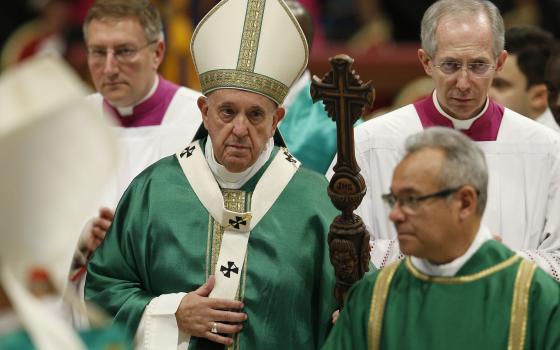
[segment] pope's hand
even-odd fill
[[[75,283],[80,284],[85,275],[87,264],[93,253],[105,238],[106,232],[112,223],[114,216],[114,210],[106,207],[101,207],[99,210],[99,215],[89,220],[87,224],[80,235],[79,241],[74,253],[69,279]]]
[[[111,224],[114,217],[114,210],[106,207],[101,207],[99,210],[99,215],[92,220],[91,225],[88,230],[83,233],[81,239],[80,246],[92,252],[94,252],[104,239],[107,231]]]
[[[193,292],[187,293],[182,299],[178,309],[175,314],[178,327],[183,332],[193,336],[205,338],[218,343],[228,345],[233,344],[233,339],[223,334],[234,334],[240,332],[243,327],[241,323],[247,319],[247,315],[243,312],[227,311],[230,310],[238,310],[244,307],[243,303],[235,300],[219,299],[214,299],[208,297],[214,286],[214,276],[211,276],[206,283]]]

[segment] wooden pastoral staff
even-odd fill
[[[334,167],[334,173],[328,188],[328,194],[335,207],[343,213],[334,219],[330,227],[328,239],[330,259],[334,267],[336,278],[335,297],[342,308],[344,296],[350,287],[363,276],[368,269],[370,258],[369,235],[360,217],[353,213],[360,203],[366,192],[366,186],[355,158],[354,145],[353,124],[362,114],[366,106],[370,108],[373,104],[375,93],[371,81],[364,84],[351,68],[354,60],[346,55],[339,55],[329,59],[332,69],[321,79],[314,75],[311,87],[311,95],[314,102],[322,100],[329,115],[337,124],[337,161]]]

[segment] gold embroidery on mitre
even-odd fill
[[[237,67],[238,70],[246,71],[250,72],[254,71],[258,48],[262,22],[264,13],[265,1],[263,0],[249,0],[247,6],[241,41],[241,46],[239,52]]]
[[[230,69],[211,70],[200,75],[200,81],[203,94],[207,94],[215,90],[223,88],[234,88],[256,92],[264,95],[270,98],[280,105],[289,91],[288,86],[274,79],[257,73]]]

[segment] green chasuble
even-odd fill
[[[512,349],[532,349],[545,350],[560,349],[560,284],[533,264],[523,260],[500,243],[493,240],[486,242],[466,263],[454,277],[432,277],[424,274],[412,266],[409,257],[368,276],[354,286],[349,293],[346,305],[323,349],[376,349],[393,350],[408,349],[413,350]],[[384,287],[389,289],[383,294]]]
[[[152,165],[135,178],[121,199],[112,224],[102,245],[98,248],[89,264],[85,290],[86,298],[103,307],[128,329],[131,336],[135,333],[145,307],[153,298],[166,293],[189,292],[201,286],[214,271],[219,251],[223,230],[208,213],[191,187],[176,157],[170,156]],[[272,207],[257,225],[251,230],[238,295],[245,305],[243,310],[248,316],[243,329],[234,339],[234,349],[317,349],[324,343],[331,324],[330,317],[336,306],[333,294],[334,272],[329,261],[327,239],[329,226],[336,213],[326,193],[327,183],[324,176],[300,167]],[[240,190],[222,190],[226,209],[241,212],[250,210],[252,191],[278,151],[276,147],[268,161]],[[219,349],[224,347],[200,338],[191,338],[189,349]]]
[[[98,328],[86,331],[80,331],[79,336],[89,350],[124,350],[131,349],[130,342],[126,342],[122,331],[123,330],[117,327],[109,327],[105,328]],[[36,349],[28,333],[23,330],[19,330],[0,337],[0,350],[32,350]]]

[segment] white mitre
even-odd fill
[[[239,89],[257,93],[268,97],[280,105],[287,94],[289,89],[306,68],[308,59],[308,46],[303,32],[296,19],[283,0],[222,0],[203,18],[193,33],[191,44],[191,51],[196,69],[199,75],[203,94],[207,94],[215,90],[225,88]]]
[[[39,267],[47,271],[51,280],[60,291],[64,290],[75,246],[82,227],[96,207],[94,199],[109,175],[115,160],[116,142],[104,117],[83,98],[89,93],[81,81],[62,60],[52,57],[42,57],[29,60],[4,73],[0,78],[0,218],[2,226],[0,234],[0,280],[23,326],[27,331],[36,347],[42,349],[83,349],[82,343],[71,327],[61,319],[46,310],[27,290],[27,279],[30,270]]]

